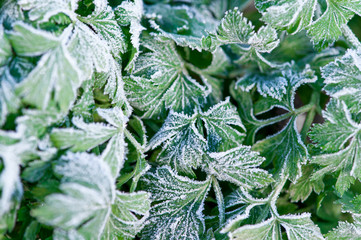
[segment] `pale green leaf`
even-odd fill
[[[217,29],[217,39],[222,42],[228,43],[247,43],[249,38],[254,35],[254,27],[251,22],[248,21],[238,9],[239,8],[234,8],[233,10],[227,11],[225,15],[222,19]]]
[[[205,231],[204,218],[202,213],[203,207],[203,203],[211,184],[211,180],[201,181],[195,181],[188,178],[177,175],[168,167],[161,167],[156,169],[154,173],[147,173],[143,179],[146,190],[150,192],[151,198],[155,202],[150,211],[150,216],[142,233],[142,239],[149,239],[190,240],[194,239],[199,240],[201,234]]]
[[[162,144],[162,150],[157,158],[158,163],[170,165],[178,171],[189,174],[193,174],[192,168],[194,169],[198,167],[201,162],[204,153],[207,147],[207,142],[196,127],[197,115],[196,113],[191,116],[179,113],[171,112],[162,127],[149,142],[149,147],[153,149]]]
[[[57,48],[61,43],[60,39],[52,34],[42,30],[36,29],[32,27],[21,22],[16,22],[13,26],[13,31],[8,33],[9,39],[14,50],[18,55],[23,56],[38,56],[43,54],[50,50]]]
[[[177,45],[186,47],[187,46],[191,48],[200,51],[202,50],[202,37],[208,36],[208,33],[213,32],[216,26],[216,22],[213,18],[210,12],[209,12],[204,9],[198,9],[187,5],[171,6],[163,4],[156,4],[145,7],[146,13],[154,14],[155,18],[150,20],[152,26],[155,30],[159,31],[162,36],[169,38],[175,41]],[[162,17],[157,17],[158,15]]]
[[[274,135],[267,138],[258,142],[251,148],[256,151],[260,151],[262,156],[266,157],[268,161],[273,161],[275,164],[275,172],[277,175],[282,174],[289,176],[290,180],[295,181],[301,174],[301,165],[307,162],[308,154],[307,148],[304,143],[303,143],[297,130],[296,122],[296,118],[292,117],[284,128],[279,132]]]
[[[91,26],[93,30],[105,40],[109,46],[114,56],[118,57],[120,53],[124,53],[126,46],[124,36],[122,30],[115,19],[115,15],[111,7],[107,3],[106,1],[96,0],[98,1],[94,1],[95,8],[92,14],[85,18],[80,19],[85,22]]]
[[[256,0],[255,6],[262,12],[262,20],[266,22],[272,26],[282,30],[286,30],[290,33],[296,33],[304,29],[309,26],[312,22],[314,14],[317,4],[317,0],[288,0],[274,1]]]
[[[95,156],[84,153],[75,154],[69,153],[59,161],[55,167],[55,172],[62,176],[60,189],[63,193],[58,193],[52,194],[46,197],[44,205],[32,210],[32,215],[38,219],[42,223],[53,226],[57,229],[55,235],[55,239],[70,239],[75,236],[78,239],[107,239],[117,236],[127,239],[131,239],[141,228],[142,223],[148,214],[149,206],[148,194],[140,192],[129,195],[116,191],[112,176],[109,168],[102,159]],[[139,220],[135,214],[139,214],[143,217]],[[116,227],[109,229],[109,224]]]
[[[273,181],[270,174],[268,174],[265,170],[258,168],[262,163],[265,159],[259,156],[259,153],[251,151],[250,146],[242,146],[224,152],[210,153],[206,159],[204,160],[203,167],[208,174],[213,175],[218,179],[224,181],[228,181],[233,183],[246,189],[259,188],[267,185]]]
[[[9,59],[12,55],[12,50],[8,37],[5,35],[4,30],[2,26],[0,26],[0,66],[5,65],[8,61]]]
[[[277,219],[271,218],[268,220],[255,225],[245,225],[230,233],[229,234],[230,239],[235,240],[242,240],[246,239],[251,240],[282,240],[281,236],[280,227],[277,221]]]
[[[162,150],[156,159],[162,164],[167,164],[172,166],[179,172],[193,175],[192,167],[194,170],[199,166],[202,160],[202,156],[208,151],[215,152],[215,151],[226,150],[233,147],[237,147],[242,141],[244,135],[242,132],[244,128],[235,108],[230,103],[228,98],[227,100],[219,103],[211,108],[205,113],[196,111],[193,115],[188,115],[181,113],[171,112],[160,130],[154,135],[149,144],[149,148],[154,149],[162,144]],[[204,124],[206,132],[205,133],[199,124]]]
[[[336,59],[335,61],[330,63],[322,68],[322,75],[325,80],[326,84],[324,88],[328,95],[342,100],[346,102],[350,110],[357,113],[361,111],[360,107],[361,101],[360,102],[361,96],[360,88],[361,84],[361,53],[357,51],[353,50],[348,50],[344,56],[340,59]]]
[[[176,111],[185,111],[190,112],[195,106],[202,105],[205,97],[209,94],[210,90],[207,82],[204,82],[205,86],[201,85],[189,75],[180,56],[177,53],[174,44],[169,41],[160,41],[147,39],[142,44],[149,52],[142,53],[136,61],[134,70],[130,78],[125,79],[125,88],[128,100],[135,107],[145,112],[143,117],[153,117],[164,116],[167,109],[172,109]]]
[[[49,18],[59,13],[63,13],[67,15],[72,19],[75,19],[76,17],[75,11],[77,6],[77,0],[52,0],[48,1],[36,0],[19,0],[18,3],[23,9],[28,11],[29,19],[33,21],[37,20],[41,22],[45,22],[49,20]]]
[[[116,107],[112,109],[98,109],[98,114],[110,124],[94,123],[86,123],[80,118],[75,117],[72,121],[77,128],[77,129],[72,128],[60,129],[54,129],[51,134],[51,139],[54,145],[59,148],[71,148],[72,151],[87,151],[109,140],[106,147],[102,153],[102,158],[110,167],[112,175],[115,177],[117,176],[124,163],[125,153],[124,130],[128,119],[123,113],[121,109]]]

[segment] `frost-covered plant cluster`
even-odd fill
[[[0,0],[0,239],[54,239],[89,240],[94,239],[215,240],[280,240],[361,239],[361,44],[359,40],[361,17],[361,0],[161,0]]]

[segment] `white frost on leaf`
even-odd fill
[[[71,147],[71,151],[87,151],[107,141],[109,141],[101,156],[104,161],[109,165],[112,174],[115,178],[117,176],[124,163],[125,157],[126,146],[124,138],[124,130],[129,119],[124,114],[120,108],[116,107],[112,109],[98,109],[98,114],[110,124],[96,123],[86,123],[80,118],[76,117],[72,120],[77,129],[72,128],[62,129],[54,129],[51,134],[51,139],[54,145],[59,148],[67,148]]]
[[[213,175],[219,180],[231,182],[243,188],[248,189],[258,188],[263,187],[267,185],[273,181],[271,175],[265,170],[258,168],[266,159],[260,156],[259,157],[259,153],[251,151],[250,146],[242,146],[224,152],[210,153],[206,159],[204,160],[203,167],[208,174]]]
[[[20,5],[22,9],[29,11],[28,15],[31,21],[39,20],[41,22],[48,22],[49,18],[59,13],[63,13],[69,16],[72,20],[76,20],[76,15],[75,11],[77,7],[77,0],[45,0],[47,1],[39,0],[18,0],[18,4]]]
[[[32,210],[32,215],[41,222],[56,228],[56,236],[58,239],[75,237],[78,239],[105,239],[112,238],[116,236],[125,239],[131,239],[141,229],[142,223],[145,219],[148,213],[150,206],[147,193],[142,192],[127,194],[116,191],[113,177],[108,166],[101,158],[85,153],[69,153],[61,158],[55,167],[55,172],[62,176],[60,189],[63,193],[58,193],[52,194],[46,197],[44,205]],[[143,217],[139,220],[135,214],[139,214]],[[109,224],[117,227],[109,229]]]
[[[142,239],[152,239],[159,240],[163,239],[176,240],[199,240],[201,235],[205,230],[204,217],[202,213],[204,201],[211,185],[210,179],[203,181],[195,181],[185,177],[180,176],[175,173],[168,167],[159,167],[152,173],[147,173],[142,180],[145,185],[145,189],[151,193],[151,199],[155,202],[150,211],[150,215],[142,232]]]

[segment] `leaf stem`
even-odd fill
[[[306,138],[307,138],[307,134],[312,124],[317,111],[317,107],[319,103],[320,97],[320,92],[316,91],[315,90],[312,94],[310,102],[311,105],[313,105],[313,108],[311,108],[307,115],[306,119],[304,123],[300,134],[303,141],[305,142]]]
[[[124,134],[128,139],[135,147],[139,152],[142,155],[140,156],[144,156],[144,150],[143,146],[140,145],[137,141],[127,129],[124,129]]]
[[[359,40],[347,24],[344,24],[341,28],[343,34],[347,40],[351,45],[353,47],[357,49],[361,49],[361,42]]]
[[[223,195],[217,179],[213,176],[212,175],[212,179],[213,187],[216,197],[218,205],[219,217],[219,222],[221,226],[224,224],[225,220],[225,209]]]

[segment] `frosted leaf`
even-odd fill
[[[262,13],[262,20],[266,22],[272,26],[282,30],[286,30],[290,33],[294,34],[304,29],[309,26],[312,22],[317,3],[317,0],[293,0],[271,1],[260,0],[256,0],[255,5]]]
[[[36,29],[28,25],[21,22],[16,22],[13,26],[13,31],[8,34],[11,43],[14,50],[18,55],[23,56],[38,56],[43,54],[50,50],[51,50],[59,46],[61,43],[60,39],[52,34],[42,30]]]
[[[110,71],[107,73],[103,73],[107,79],[107,81],[105,85],[104,86],[104,93],[109,95],[112,100],[112,103],[116,106],[120,107],[125,110],[126,115],[128,116],[131,114],[132,110],[131,106],[129,104],[128,100],[126,99],[126,95],[124,89],[124,81],[123,83],[121,64],[119,63],[114,59],[113,58],[110,62]]]
[[[45,22],[49,20],[49,18],[59,13],[63,13],[69,16],[74,21],[76,17],[75,11],[77,6],[77,0],[49,0],[45,1],[41,0],[18,0],[18,4],[20,5],[22,9],[29,11],[28,15],[30,20],[33,21],[37,20],[41,22]]]
[[[323,190],[325,186],[322,180],[315,180],[311,178],[311,177],[314,172],[313,166],[309,165],[305,165],[302,169],[302,175],[301,177],[297,179],[297,181],[290,186],[289,191],[291,199],[294,203],[299,201],[304,202],[309,197],[312,192],[313,191],[317,193],[318,194]]]
[[[38,108],[44,110],[51,104],[52,97],[58,104],[62,112],[67,112],[77,95],[77,90],[81,83],[80,73],[76,63],[67,50],[62,41],[62,37],[58,38],[44,31],[35,29],[22,23],[15,23],[14,30],[10,35],[10,39],[15,50],[19,55],[28,56],[35,56],[43,54],[37,65],[26,77],[17,88],[17,93],[22,96],[25,102],[34,105]],[[30,48],[29,44],[34,44]],[[67,31],[63,32],[66,36]]]
[[[127,239],[140,230],[141,223],[144,219],[139,220],[134,214],[144,215],[148,215],[149,205],[148,194],[141,192],[128,195],[115,190],[115,186],[113,182],[113,178],[107,165],[102,159],[95,156],[84,153],[73,154],[69,153],[59,161],[55,167],[55,173],[63,176],[61,182],[60,189],[63,193],[57,193],[46,196],[44,205],[32,210],[32,215],[36,217],[39,221],[45,224],[50,225],[58,229],[56,235],[58,239],[91,239],[107,239],[113,236],[125,237]],[[110,231],[108,225],[117,226]]]
[[[193,175],[192,168],[197,168],[201,162],[202,157],[207,147],[207,141],[200,133],[196,126],[197,116],[196,112],[193,116],[186,115],[179,113],[171,112],[160,130],[152,138],[149,143],[149,148],[153,149],[162,144],[162,150],[158,156],[157,159],[160,163],[170,165],[176,169],[177,171]]]
[[[331,0],[327,1],[327,8],[320,18],[319,18],[308,27],[307,33],[311,38],[314,44],[315,48],[321,50],[327,47],[338,39],[342,34],[342,29],[343,25],[347,24],[349,20],[353,17],[355,13],[361,16],[361,0],[342,0],[340,1]]]
[[[121,109],[117,107],[110,109],[98,109],[98,114],[110,124],[94,123],[86,123],[80,118],[75,117],[72,121],[77,128],[77,129],[72,128],[62,129],[54,129],[51,134],[51,140],[56,147],[64,149],[69,148],[73,151],[87,151],[109,140],[107,145],[101,156],[110,167],[112,175],[116,177],[123,165],[125,156],[124,130],[128,119],[123,113]]]
[[[0,9],[1,14],[0,15],[0,22],[1,24],[8,23],[12,23],[18,20],[22,20],[24,18],[23,13],[21,10],[21,9],[16,0],[3,0]]]
[[[142,53],[135,62],[135,68],[130,78],[125,78],[125,88],[129,102],[135,107],[145,112],[143,117],[153,117],[164,116],[167,109],[172,109],[176,111],[185,111],[190,112],[195,106],[202,105],[205,97],[209,94],[210,90],[208,85],[205,81],[205,86],[201,85],[189,75],[180,57],[177,53],[174,44],[168,40],[163,42],[155,40],[147,39],[141,44],[151,52]]]
[[[212,107],[206,112],[202,114],[201,119],[203,120],[207,133],[208,149],[212,151],[226,150],[232,147],[238,146],[242,141],[245,135],[242,131],[245,131],[245,127],[243,125],[236,109],[229,101],[229,97],[226,100],[217,104]]]
[[[16,96],[15,91],[15,87],[16,83],[12,76],[11,75],[8,68],[4,67],[5,68],[0,68],[0,126],[1,126],[5,123],[7,115],[10,113],[13,113],[17,111],[20,106],[20,99]]]
[[[208,158],[204,160],[203,167],[208,174],[213,175],[218,179],[224,181],[228,181],[233,183],[246,189],[259,188],[268,185],[272,180],[271,175],[267,173],[267,171],[258,168],[262,163],[265,159],[259,156],[259,153],[251,151],[250,146],[242,146],[224,152],[210,153]]]
[[[131,34],[131,42],[136,52],[128,65],[130,69],[134,68],[134,62],[139,55],[140,37],[141,32],[145,29],[141,24],[141,20],[143,15],[143,1],[139,0],[134,0],[134,2],[128,1],[124,1],[114,10],[118,23],[123,26],[131,25],[129,31]]]
[[[215,36],[211,35],[204,39],[205,43],[209,40],[210,49],[213,49],[221,45],[228,44],[232,44],[231,47],[234,52],[242,56],[237,62],[243,64],[252,61],[256,62],[261,70],[262,71],[270,67],[277,67],[264,58],[260,53],[269,53],[278,46],[279,42],[276,30],[269,26],[263,26],[255,33],[252,23],[247,20],[236,7],[233,11],[227,11],[219,26]]]
[[[208,11],[204,9],[198,9],[187,5],[171,6],[164,4],[154,4],[146,7],[146,12],[150,16],[155,16],[155,19],[150,20],[151,26],[163,36],[171,39],[175,41],[177,45],[186,47],[187,46],[191,48],[200,51],[202,50],[202,38],[208,35],[208,33],[213,32],[216,26],[216,22]]]
[[[251,36],[254,35],[254,27],[251,22],[248,21],[238,9],[239,8],[234,8],[233,10],[227,11],[225,15],[222,19],[217,29],[217,36],[218,40],[223,41],[227,43],[246,43]]]
[[[330,63],[322,68],[322,75],[325,80],[326,84],[324,88],[328,95],[345,101],[351,112],[355,112],[357,113],[361,111],[360,105],[361,94],[360,90],[361,84],[361,52],[353,50],[348,50],[344,56],[340,59],[336,59],[335,61]]]
[[[115,57],[118,57],[120,53],[124,53],[126,47],[125,42],[124,35],[120,27],[115,19],[114,13],[111,7],[107,5],[107,2],[99,0],[94,2],[95,8],[92,14],[85,18],[81,18],[81,20],[90,25],[95,32],[105,40],[111,49],[112,52]]]
[[[149,148],[153,149],[162,144],[162,150],[156,159],[162,164],[166,164],[170,165],[180,172],[192,175],[193,173],[192,168],[195,169],[199,166],[206,151],[212,151],[227,150],[232,147],[236,147],[242,142],[244,135],[243,131],[244,127],[238,115],[235,107],[229,103],[229,99],[214,106],[204,113],[200,112],[196,112],[191,116],[181,113],[171,112],[160,130],[154,135],[149,144]],[[204,134],[201,124],[204,124],[206,132]]]
[[[86,80],[90,78],[93,74],[94,70],[98,72],[108,72],[110,67],[109,62],[112,57],[110,53],[110,49],[104,41],[86,25],[80,21],[76,21],[74,30],[70,40],[67,45],[68,50],[75,59],[79,66],[82,71],[82,78]]]
[[[353,239],[357,240],[361,239],[361,215],[359,214],[352,214],[354,221],[351,223],[344,221],[339,222],[337,228],[334,229],[326,234],[326,239],[329,240],[346,240]]]
[[[23,109],[23,115],[16,119],[17,127],[17,131],[22,133],[23,136],[28,138],[35,137],[41,139],[47,133],[48,127],[60,120],[65,116],[54,109],[45,110],[29,109]]]
[[[252,240],[281,240],[281,233],[279,224],[278,224],[276,219],[272,218],[271,218],[266,221],[253,225],[246,225],[241,227],[234,231],[229,233],[229,238],[233,240],[241,240],[245,239]]]
[[[287,236],[289,240],[322,240],[324,239],[322,235],[318,226],[314,224],[312,220],[311,219],[311,214],[307,213],[302,213],[304,214],[296,215],[284,215],[279,217],[279,220],[281,225],[286,231]]]
[[[202,182],[192,180],[188,178],[177,175],[168,167],[161,167],[156,169],[154,173],[147,173],[142,180],[147,190],[151,195],[151,199],[155,201],[150,211],[150,215],[142,232],[142,239],[149,239],[190,240],[194,239],[199,240],[201,234],[205,231],[204,218],[202,213],[204,200],[212,182],[208,179]]]
[[[305,145],[302,141],[300,136],[297,130],[296,122],[296,118],[297,117],[293,116],[282,130],[274,135],[266,138],[255,143],[252,148],[253,150],[261,152],[261,155],[266,157],[268,161],[273,161],[275,164],[275,173],[278,175],[282,173],[288,176],[291,181],[295,181],[301,174],[301,165],[306,163],[308,158],[308,153],[307,149]]]
[[[273,49],[277,47],[279,43],[279,41],[276,30],[273,28],[267,25],[268,26],[263,26],[258,30],[256,34],[253,35],[249,38],[248,43],[249,44],[258,52],[263,53],[270,53]]]
[[[361,166],[360,162],[361,158],[361,154],[359,150],[361,145],[361,131],[360,133],[361,126],[352,120],[351,115],[345,103],[335,100],[333,100],[328,104],[326,118],[327,120],[325,125],[319,125],[314,128],[311,133],[312,139],[325,149],[335,153],[327,153],[313,157],[312,162],[321,166],[322,168],[315,173],[314,172],[313,178],[317,180],[328,173],[338,173],[338,176],[336,184],[336,190],[342,194],[354,183],[355,179],[361,179]],[[314,136],[318,131],[327,127],[330,128],[325,131],[325,135]],[[334,135],[329,135],[331,131]],[[331,148],[330,145],[334,145]]]
[[[54,100],[59,103],[60,108],[62,112],[67,112],[77,95],[77,90],[81,83],[80,73],[76,66],[76,64],[63,45],[60,46],[51,51],[44,54],[38,63],[38,64],[20,85],[17,90],[21,96],[23,96],[25,102],[32,104],[41,109],[45,109],[48,107],[51,97],[52,92],[54,91]]]
[[[309,213],[304,213],[300,215],[286,215],[280,216],[277,214],[269,219],[260,223],[253,225],[245,225],[231,232],[227,235],[232,239],[238,240],[249,239],[256,240],[260,239],[265,240],[279,240],[283,239],[281,232],[281,225],[285,230],[287,235],[287,239],[292,240],[324,240],[319,228],[311,221]]]
[[[9,41],[7,36],[4,34],[4,30],[2,26],[0,26],[0,66],[1,66],[5,65],[8,61],[8,60],[12,55],[12,48]]]
[[[22,197],[23,191],[22,185],[20,177],[20,166],[24,161],[28,159],[31,154],[35,152],[35,145],[33,141],[27,140],[21,138],[21,134],[16,132],[7,132],[0,130],[0,162],[1,166],[0,177],[0,219],[1,219],[14,208],[17,208],[17,203],[20,203]]]
[[[300,85],[307,83],[311,83],[318,80],[313,71],[308,64],[303,70],[296,67],[294,62],[280,66],[280,68],[267,73],[268,74],[258,73],[249,73],[239,79],[236,83],[236,87],[240,87],[244,91],[250,91],[255,85],[260,94],[265,97],[269,96],[282,102],[283,103],[278,103],[289,109],[294,109],[293,100],[295,92]]]
[[[216,38],[221,42],[217,44],[234,44],[249,45],[247,46],[240,46],[241,51],[242,51],[247,55],[254,55],[258,53],[271,52],[274,48],[278,46],[279,42],[276,30],[268,26],[263,26],[255,33],[254,27],[251,22],[250,23],[236,7],[234,10],[227,11],[226,14],[221,21],[217,31]],[[247,58],[244,55],[243,58]]]
[[[101,239],[123,239],[128,240],[134,239],[137,233],[141,231],[144,226],[145,222],[149,215],[150,205],[149,194],[145,192],[127,193],[117,192],[116,198],[114,203],[112,206],[112,212],[109,220],[105,226]],[[141,215],[142,219],[138,219],[137,215]]]

